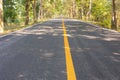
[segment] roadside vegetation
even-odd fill
[[[119,31],[120,31],[120,9],[119,4],[120,6],[120,0],[0,0],[0,33],[9,33],[9,32],[17,30],[25,27],[32,24],[39,22],[41,22],[47,19],[59,17],[65,17],[79,19],[81,20],[90,22],[104,27],[109,29],[113,29]]]

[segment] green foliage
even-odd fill
[[[6,1],[4,0],[3,4],[4,2],[4,22],[10,21],[11,22],[15,22],[15,20],[17,17],[16,9],[15,2],[11,1],[13,0]]]
[[[33,17],[34,11],[33,9],[36,9],[36,13],[37,19],[41,20],[40,16],[42,16],[44,18],[49,18],[58,17],[62,15],[66,17],[71,17],[72,19],[74,14],[75,18],[81,19],[84,20],[91,20],[96,22],[101,25],[105,27],[110,28],[111,22],[112,13],[111,15],[112,7],[112,0],[91,0],[91,3],[90,3],[90,0],[36,0],[37,4],[36,3],[36,8],[33,8],[34,2],[34,0],[3,0],[4,4],[4,22],[7,23],[14,23],[16,24],[25,22],[25,15],[26,11],[25,9],[26,1],[30,1],[29,5],[29,18],[32,23],[34,17],[34,15]],[[120,13],[120,9],[119,4],[120,4],[120,0],[116,0],[116,8],[118,15],[117,13],[118,18],[116,18],[120,21],[120,16],[119,18]],[[91,8],[90,10],[90,5],[91,4]],[[41,9],[42,11],[42,12],[40,11]],[[89,17],[90,19],[87,18]],[[89,12],[89,16],[88,14]],[[119,23],[120,26],[120,22]],[[41,14],[43,15],[40,15]]]
[[[96,0],[98,1],[94,1],[92,5],[92,12],[93,20],[101,23],[101,25],[105,27],[110,28],[111,20],[111,15],[112,17],[111,12],[111,3],[109,1],[105,0],[101,1],[102,0]]]

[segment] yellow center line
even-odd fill
[[[67,33],[64,23],[64,20],[62,20],[62,25],[64,36],[64,40],[65,54],[66,62],[67,76],[67,80],[76,80],[76,76],[73,63],[71,55],[70,48],[68,40]]]

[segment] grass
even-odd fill
[[[94,24],[101,27],[105,28],[110,29],[112,30],[110,26],[107,26],[103,25],[103,23],[91,21],[88,21],[88,23]],[[120,27],[118,27],[118,29],[116,31],[120,32]]]
[[[11,32],[12,32],[25,28],[33,25],[34,24],[40,23],[46,21],[44,20],[40,21],[39,21],[35,23],[31,22],[30,21],[29,25],[24,25],[24,22],[18,23],[14,24],[16,23],[11,23],[5,24],[4,31],[4,33],[2,34],[0,34],[0,36],[3,35],[7,34]]]
[[[14,24],[16,23],[10,23],[6,25],[5,25],[4,29],[4,33],[2,34],[0,34],[0,36],[3,35],[7,34],[11,32],[13,32],[19,30],[23,28],[25,28],[29,26],[32,26],[34,24],[43,22],[47,20],[48,19],[44,19],[44,20],[36,22],[37,23],[30,22],[28,26],[27,24],[25,27],[24,22],[18,23]],[[89,22],[92,23],[96,25],[102,26],[104,25],[99,24],[101,23],[95,22]],[[120,32],[120,26],[117,31]],[[111,29],[108,27],[107,27],[107,28]],[[106,28],[106,27],[105,26],[105,28]]]

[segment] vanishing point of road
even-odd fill
[[[53,19],[37,24],[25,29],[14,32],[4,36],[0,37],[0,80],[120,80],[120,33],[118,32],[106,29],[87,23],[78,20],[70,19]]]

